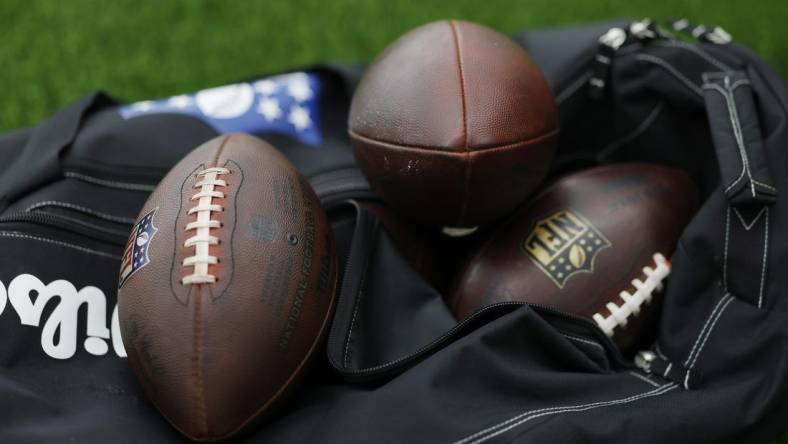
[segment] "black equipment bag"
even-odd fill
[[[459,444],[490,442],[768,443],[788,426],[788,278],[780,269],[788,252],[786,84],[756,55],[733,43],[722,30],[676,24],[677,34],[688,30],[692,38],[677,38],[646,21],[605,23],[575,28],[530,31],[515,36],[542,68],[556,96],[561,120],[561,144],[552,176],[605,162],[640,161],[676,166],[689,172],[701,188],[703,204],[679,241],[665,295],[658,336],[652,347],[626,359],[594,323],[553,310],[516,303],[491,305],[458,324],[438,292],[409,264],[375,215],[355,201],[375,198],[354,162],[346,132],[347,107],[362,68],[328,66],[263,78],[163,100],[124,105],[99,92],[64,108],[38,126],[0,136],[0,362],[0,442],[169,442],[181,439],[146,400],[128,368],[118,330],[115,291],[120,258],[128,232],[147,195],[168,169],[191,149],[220,132],[247,131],[271,141],[309,178],[332,221],[343,266],[339,302],[324,355],[283,409],[241,440],[245,442],[451,442]]]

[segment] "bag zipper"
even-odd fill
[[[116,246],[123,247],[127,240],[129,234],[124,234],[119,231],[105,229],[95,226],[91,229],[83,223],[50,214],[46,214],[21,212],[0,216],[0,224],[12,224],[17,223],[39,225],[66,231],[91,239]]]
[[[128,238],[128,233],[91,223],[87,220],[83,221],[78,219],[50,213],[18,211],[11,214],[0,216],[0,224],[11,224],[15,223],[39,225],[66,231],[88,238],[118,246],[124,246]],[[314,176],[309,181],[313,181],[316,194],[326,209],[337,205],[352,197],[363,198],[374,198],[372,191],[358,168],[349,168],[341,170],[336,170]]]
[[[634,360],[634,365],[648,375],[652,374],[665,380],[679,384],[688,390],[693,388],[702,382],[703,377],[696,369],[688,369],[681,365],[676,365],[666,357],[657,351],[648,350],[644,350],[637,353]]]
[[[326,210],[327,210],[350,199],[371,199],[376,198],[369,184],[359,168],[353,167],[320,173],[312,176],[307,179]]]
[[[445,333],[412,353],[386,363],[362,369],[352,369],[347,365],[346,344],[349,339],[347,335],[356,306],[363,275],[375,246],[371,239],[379,229],[378,219],[353,202],[357,212],[356,224],[338,298],[337,311],[328,337],[328,357],[331,364],[335,369],[348,379],[356,381],[370,380],[391,373],[403,372],[408,365],[434,352],[458,338],[463,331],[477,327],[482,321],[494,315],[498,317],[508,313],[524,305],[528,305],[538,313],[569,320],[575,325],[583,326],[608,352],[613,361],[622,367],[633,368],[633,364],[625,360],[612,340],[591,320],[542,305],[511,301],[497,303],[485,306],[457,324]]]
[[[475,328],[482,320],[491,316],[500,317],[524,305],[529,305],[538,312],[547,313],[587,325],[595,334],[597,341],[606,345],[606,349],[616,363],[623,368],[634,368],[633,363],[624,360],[617,348],[607,336],[594,324],[586,319],[543,306],[521,302],[510,301],[488,305],[477,311],[467,318],[457,324],[441,336],[411,354],[386,363],[362,369],[350,369],[331,360],[332,365],[344,376],[351,380],[361,382],[396,373],[406,370],[407,366],[425,357],[457,339],[463,331]],[[336,341],[337,337],[332,334],[332,341]]]

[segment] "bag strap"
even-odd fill
[[[703,85],[704,99],[711,132],[720,167],[721,180],[726,197],[733,207],[772,204],[776,201],[777,190],[768,166],[762,136],[750,81],[746,73],[742,71],[707,73],[703,75]]]
[[[722,280],[725,290],[761,309],[765,300],[768,263],[770,208],[777,199],[777,188],[770,171],[750,80],[746,72],[740,71],[707,73],[703,75],[703,85],[704,99],[711,132],[720,170],[722,187],[728,203],[725,221]]]

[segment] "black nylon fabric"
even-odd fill
[[[690,172],[702,191],[703,205],[684,233],[674,254],[650,374],[634,366],[593,323],[542,307],[507,304],[486,308],[459,325],[452,319],[440,295],[412,269],[375,216],[349,200],[373,197],[353,161],[345,130],[349,97],[361,71],[353,67],[326,67],[305,71],[319,80],[320,145],[314,146],[280,132],[257,133],[275,144],[308,177],[327,208],[338,243],[342,275],[340,299],[325,354],[284,408],[240,442],[517,442],[768,443],[788,427],[788,277],[779,269],[788,253],[786,191],[788,90],[783,80],[755,55],[736,45],[695,44],[660,36],[630,35],[620,48],[604,50],[613,59],[609,66],[598,65],[599,37],[613,27],[628,27],[622,21],[566,29],[536,30],[515,36],[543,69],[559,103],[562,137],[553,178],[576,169],[608,162],[643,161],[676,166]],[[93,95],[61,111],[39,126],[0,137],[0,195],[4,196],[0,226],[0,388],[0,442],[177,442],[181,439],[146,400],[127,367],[117,325],[115,290],[120,257],[127,234],[145,198],[168,168],[192,148],[217,134],[216,128],[193,116],[170,113],[124,118],[112,98]],[[721,100],[704,86],[727,79],[745,86]],[[605,86],[593,92],[588,79],[601,75]],[[725,190],[741,176],[740,186]]]

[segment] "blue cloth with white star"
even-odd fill
[[[120,107],[119,111],[122,117],[128,119],[143,115],[159,113],[177,113],[195,116],[214,128],[218,133],[245,132],[249,133],[274,132],[290,136],[305,144],[316,146],[321,145],[322,137],[319,126],[318,99],[320,84],[316,75],[303,72],[296,72],[266,78],[258,81],[233,84],[200,91],[194,94],[180,95],[160,100],[144,101]]]

